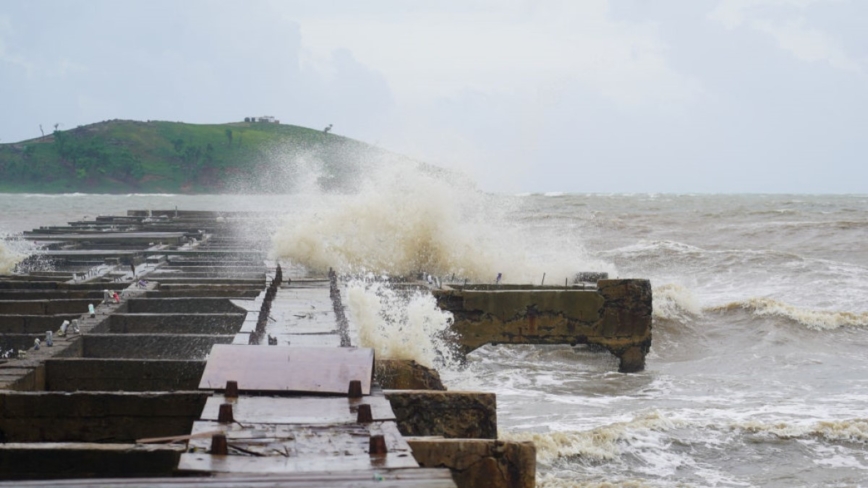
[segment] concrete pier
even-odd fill
[[[252,213],[134,210],[120,216],[106,216],[28,232],[26,238],[45,246],[37,258],[53,263],[53,271],[0,277],[0,376],[0,480],[0,486],[115,486],[109,478],[137,478],[125,481],[138,485],[293,486],[331,486],[526,487],[535,484],[534,445],[498,441],[496,398],[492,393],[446,391],[437,372],[409,361],[386,360],[352,343],[338,275],[317,276],[287,271],[266,260],[267,240],[237,232],[238,224],[251,225],[259,216]],[[622,371],[641,370],[650,342],[650,290],[642,280],[602,280],[590,289],[523,289],[458,287],[434,292],[442,308],[452,311],[466,353],[485,343],[584,343],[600,345],[620,357]],[[46,331],[53,331],[52,346],[45,344]],[[71,322],[65,334],[58,333],[65,321]]]

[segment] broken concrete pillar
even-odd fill
[[[595,291],[565,287],[507,286],[493,287],[489,286],[467,287],[433,292],[440,307],[451,312],[455,318],[451,329],[456,332],[463,352],[468,353],[484,344],[589,344],[605,348],[620,359],[620,372],[641,371],[644,367],[645,356],[650,349],[652,322],[652,297],[650,281],[641,279],[599,280]]]
[[[412,360],[376,360],[374,374],[376,382],[384,389],[407,390],[446,390],[437,371],[419,364]]]
[[[414,457],[421,467],[449,467],[458,488],[486,487],[491,488],[530,488],[535,486],[536,466],[536,449],[532,442],[507,442],[494,440],[442,439],[428,439],[416,438],[407,440],[412,449]]]
[[[487,439],[497,439],[496,395],[492,393],[415,390],[386,390],[385,394],[391,405],[401,434],[411,436],[441,436],[447,438]]]

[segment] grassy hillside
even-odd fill
[[[113,120],[53,133],[44,137],[10,144],[0,144],[0,192],[38,192],[49,193],[72,192],[124,193],[135,192],[205,193],[224,192],[281,192],[286,190],[298,160],[314,160],[322,164],[325,173],[320,182],[326,186],[340,186],[348,183],[366,158],[388,153],[351,139],[302,127],[263,122],[202,125],[155,121],[144,122]]]

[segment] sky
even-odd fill
[[[336,133],[469,174],[485,192],[743,193],[868,193],[868,2],[861,0],[587,0],[564,1],[468,0],[427,2],[410,0],[271,1],[175,0],[7,0],[0,2],[0,144],[39,136],[39,127],[67,129],[109,119],[162,120],[204,123],[236,122],[247,116],[273,115],[285,123],[321,129],[331,123]]]

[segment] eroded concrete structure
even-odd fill
[[[477,392],[399,391],[403,388],[443,389],[436,372],[396,361],[376,361],[377,378],[390,382],[387,394],[377,385],[363,401],[375,405],[371,424],[362,419],[359,400],[248,395],[234,400],[200,383],[214,346],[268,347],[272,340],[281,348],[350,346],[337,277],[292,276],[292,283],[279,283],[274,265],[264,262],[265,243],[254,234],[238,234],[229,220],[255,219],[255,215],[171,211],[137,211],[33,231],[27,237],[45,244],[45,251],[26,263],[51,262],[53,270],[0,278],[0,342],[10,356],[0,361],[0,442],[0,479],[45,480],[80,478],[82,484],[66,481],[67,486],[101,486],[100,477],[137,477],[136,484],[173,486],[169,477],[183,474],[232,476],[237,483],[249,486],[372,486],[386,480],[393,486],[476,486],[494,470],[516,474],[500,478],[495,486],[533,486],[534,468],[533,446],[497,442],[495,395]],[[251,453],[243,427],[228,435],[230,456],[214,451],[214,424],[220,425],[224,402],[236,405],[238,418],[264,412],[254,428],[282,432],[330,431],[309,444],[285,443],[287,455],[267,460]],[[299,457],[318,442],[330,445],[373,432],[373,427],[387,433],[385,444],[405,446],[385,465],[367,441],[346,443],[353,456],[321,459],[311,463]],[[306,400],[323,419],[326,404],[346,402],[349,409],[330,420],[332,426],[309,425],[309,417],[286,418],[286,412],[298,411]],[[75,322],[80,332],[54,336],[52,346],[33,347],[34,340],[58,329],[64,321]],[[401,458],[411,451],[408,442],[417,444],[425,460]],[[222,479],[201,477],[184,484],[213,484]],[[245,472],[252,469],[257,473],[273,472],[267,482]],[[118,293],[118,301],[104,301],[103,289]],[[275,407],[253,408],[271,397]],[[334,463],[340,463],[342,475],[333,474]],[[465,441],[450,444],[440,437]],[[330,471],[311,471],[313,465]],[[416,468],[420,464],[441,469]],[[209,462],[196,464],[205,455]]]
[[[638,279],[601,280],[591,289],[567,286],[563,287],[542,287],[514,285],[474,286],[455,287],[434,292],[440,307],[451,312],[455,318],[452,328],[457,333],[462,349],[466,353],[486,344],[588,344],[606,349],[619,358],[621,372],[634,372],[644,370],[646,354],[650,351],[652,335],[652,297],[650,281]]]

